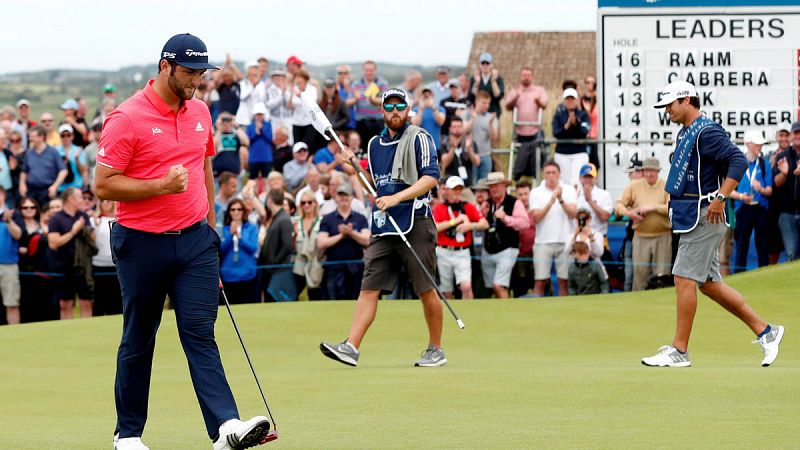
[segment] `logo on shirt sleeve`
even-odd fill
[[[104,147],[100,147],[97,154],[98,156],[105,157],[106,155],[105,148]]]
[[[197,132],[202,132],[205,130],[200,122],[198,122],[196,127],[195,130]]]

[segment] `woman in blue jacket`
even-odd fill
[[[224,284],[225,292],[230,303],[252,303],[260,301],[257,286],[257,262],[256,258],[258,247],[258,227],[246,220],[247,214],[244,202],[239,199],[234,199],[229,204],[224,217],[224,224],[221,242],[221,250],[222,260],[220,273]]]

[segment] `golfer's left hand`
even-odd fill
[[[709,205],[707,211],[706,219],[707,223],[715,224],[720,223],[724,221],[723,216],[723,211],[726,203],[713,200]]]
[[[387,209],[397,205],[399,202],[398,198],[394,195],[387,196],[376,198],[376,204],[380,210],[384,211]]]

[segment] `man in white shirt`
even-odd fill
[[[252,108],[258,103],[266,104],[266,88],[259,74],[259,65],[257,61],[250,61],[246,67],[246,78],[240,82],[240,103],[236,115],[236,123],[240,126],[246,127],[251,124],[253,113]]]
[[[556,259],[556,269],[560,296],[568,296],[568,276],[570,256],[566,250],[567,244],[572,237],[573,224],[572,220],[576,215],[576,193],[574,188],[560,181],[560,167],[554,161],[547,161],[543,167],[543,182],[536,188],[531,191],[529,202],[531,215],[536,223],[536,234],[534,246],[534,296],[542,296],[552,268],[552,259]]]
[[[591,215],[590,225],[592,230],[606,236],[608,231],[608,221],[613,210],[614,204],[611,194],[607,191],[596,186],[597,168],[591,163],[587,163],[580,168],[580,182],[578,186],[577,197],[577,209],[587,209]]]

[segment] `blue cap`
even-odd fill
[[[581,167],[579,172],[580,176],[591,176],[596,178],[597,176],[597,170],[594,164],[591,163],[587,163]]]
[[[217,70],[217,67],[208,63],[208,55],[207,48],[203,41],[197,37],[187,33],[176,35],[170,38],[165,44],[162,50],[159,60],[164,59],[190,69],[208,69]]]
[[[76,110],[76,112],[79,108],[79,105],[77,101],[71,98],[67,99],[64,103],[60,105],[60,109],[65,110]]]
[[[479,62],[486,62],[491,63],[493,62],[493,58],[491,54],[487,52],[484,52],[480,54],[479,58]]]

